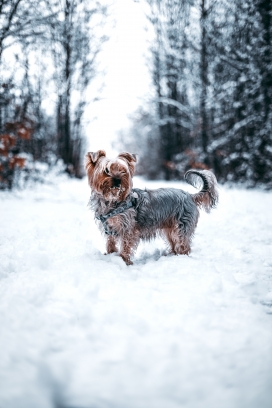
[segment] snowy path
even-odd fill
[[[86,181],[62,181],[59,186],[42,186],[33,191],[0,194],[1,224],[0,247],[0,408],[272,408],[272,193],[221,188],[220,207],[209,215],[202,213],[190,257],[160,257],[163,246],[160,241],[140,247],[134,265],[128,268],[117,256],[103,256],[103,241],[93,222],[93,215],[86,208],[89,192]],[[138,179],[134,186],[142,188],[144,182]],[[148,185],[162,186],[162,182]]]

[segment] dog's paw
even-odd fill
[[[133,265],[133,263],[130,258],[127,257],[122,255],[121,253],[120,255],[121,257],[126,264],[127,266],[132,265]]]

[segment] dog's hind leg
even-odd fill
[[[188,255],[190,253],[191,249],[190,244],[191,239],[187,235],[182,232],[178,224],[177,224],[171,228],[165,228],[164,231],[165,236],[170,246],[170,253],[177,255],[180,254]]]
[[[172,253],[177,254],[184,254],[188,255],[191,251],[191,244],[192,238],[198,222],[199,212],[196,205],[190,201],[184,201],[184,209],[182,217],[178,220],[173,220],[173,224],[166,232],[166,236],[169,242]]]

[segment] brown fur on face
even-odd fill
[[[132,178],[134,174],[136,161],[135,155],[126,152],[119,154],[116,160],[109,160],[103,150],[100,150],[95,153],[91,152],[86,155],[86,162],[85,164],[90,187],[94,191],[105,199],[105,201],[114,202],[120,202],[126,199],[132,187]]]
[[[115,160],[108,159],[104,151],[100,150],[96,152],[86,154],[86,168],[89,184],[92,190],[90,203],[99,222],[101,230],[107,235],[106,249],[108,254],[117,252],[119,247],[119,254],[128,266],[132,264],[131,258],[135,252],[141,239],[149,240],[159,235],[164,237],[168,243],[170,253],[177,255],[181,254],[188,255],[191,250],[191,243],[199,216],[199,207],[208,212],[216,206],[218,200],[217,183],[214,174],[207,170],[189,170],[185,175],[185,180],[190,184],[196,187],[198,181],[202,180],[202,190],[195,194],[190,194],[180,189],[168,188],[162,188],[154,190],[148,190],[132,189],[132,179],[134,174],[136,161],[135,155],[125,152],[119,154]]]

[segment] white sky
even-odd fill
[[[148,92],[150,85],[150,78],[145,57],[147,53],[148,47],[147,34],[145,30],[146,21],[142,7],[140,3],[136,3],[132,0],[114,0],[112,11],[112,16],[115,20],[115,26],[110,32],[110,39],[104,46],[101,56],[101,67],[104,66],[106,71],[104,82],[105,85],[101,95],[102,100],[89,106],[89,114],[87,111],[87,117],[96,117],[96,119],[89,124],[87,129],[88,143],[87,147],[89,151],[95,151],[99,149],[104,149],[110,153],[115,153],[112,144],[118,130],[127,126],[129,122],[127,116],[131,113],[141,104],[141,100]]]

